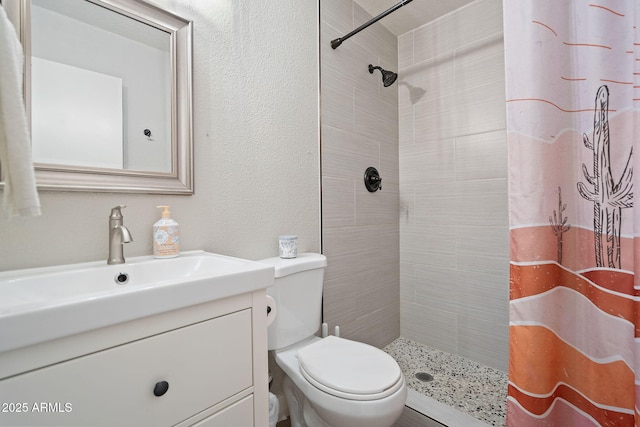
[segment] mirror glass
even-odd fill
[[[150,3],[138,0],[5,0],[10,11],[13,6],[25,54],[25,102],[31,125],[33,159],[39,189],[62,189],[94,191],[149,192],[172,194],[193,194],[192,163],[191,23]]]
[[[170,34],[166,32],[84,0],[32,0],[31,15],[31,116],[33,161],[39,163],[162,172],[171,172],[171,85]]]

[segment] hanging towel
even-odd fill
[[[31,153],[30,134],[28,128],[22,92],[23,66],[23,52],[13,25],[9,21],[4,8],[0,5],[0,165],[4,179],[4,211],[7,216],[36,216],[41,214],[40,203],[35,182],[35,177]]]

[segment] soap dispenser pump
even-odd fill
[[[164,205],[156,206],[162,209],[161,217],[153,226],[153,254],[154,258],[173,258],[179,256],[179,224],[171,218],[171,213],[168,206]]]

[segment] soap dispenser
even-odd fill
[[[171,219],[171,213],[168,206],[164,205],[156,207],[162,209],[161,217],[153,226],[153,254],[154,258],[173,258],[179,256],[179,225],[175,220]]]

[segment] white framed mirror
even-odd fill
[[[3,0],[3,5],[19,33],[25,55],[24,96],[32,137],[32,151],[38,189],[51,190],[135,192],[169,194],[193,194],[192,117],[192,23],[155,5],[139,0]]]

